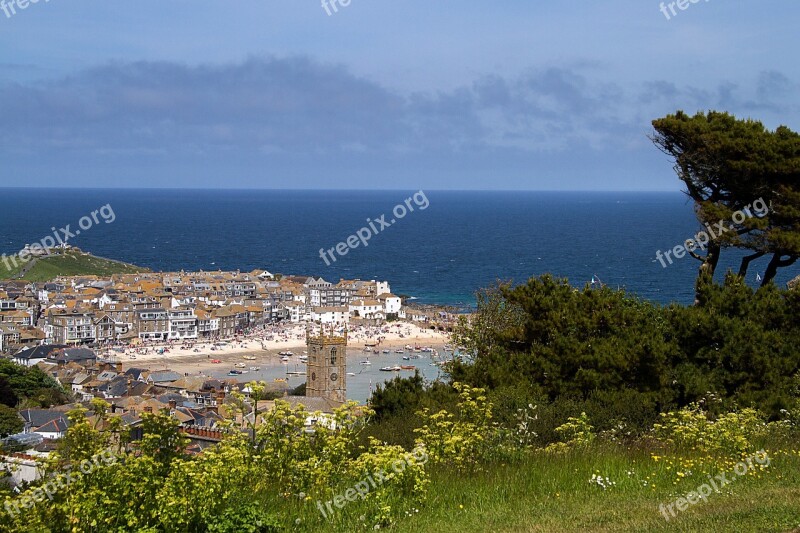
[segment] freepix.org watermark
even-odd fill
[[[322,0],[321,4],[323,8],[326,12],[328,16],[332,16],[334,13],[338,13],[338,6],[347,7],[351,5],[352,0]]]
[[[392,211],[393,218],[386,220],[387,215],[382,215],[374,220],[370,218],[366,219],[368,225],[361,228],[355,234],[351,235],[343,242],[338,243],[336,246],[328,249],[321,248],[318,253],[328,267],[332,262],[336,262],[337,258],[334,253],[340,256],[347,255],[351,249],[355,249],[362,245],[366,248],[370,239],[415,210],[415,205],[421,211],[426,209],[430,205],[427,197],[424,192],[421,190],[412,196],[406,199],[403,203],[396,205]]]
[[[678,15],[678,10],[685,11],[693,4],[699,3],[702,0],[679,0],[666,3],[661,1],[659,8],[666,18],[668,20]],[[705,0],[703,1],[707,2],[710,0]]]
[[[78,222],[79,229],[71,230],[71,223],[61,228],[51,227],[52,235],[45,236],[37,243],[27,245],[23,250],[9,257],[3,254],[0,258],[7,269],[11,271],[12,265],[16,268],[21,263],[26,263],[33,257],[43,255],[49,255],[52,249],[65,246],[70,238],[80,235],[82,231],[86,231],[92,228],[95,224],[99,224],[101,219],[107,224],[114,222],[116,217],[111,204],[107,204],[93,211],[89,215],[81,217]]]
[[[27,9],[31,5],[39,3],[41,0],[0,0],[0,8],[5,14],[8,19],[17,14],[17,10],[21,11]],[[50,0],[42,0],[47,4]]]
[[[681,512],[685,511],[690,505],[694,505],[702,501],[707,503],[707,498],[715,492],[720,493],[721,489],[739,477],[743,477],[756,466],[752,462],[754,461],[763,469],[769,466],[770,460],[765,450],[763,449],[748,457],[734,466],[733,472],[719,474],[713,477],[709,476],[709,481],[699,486],[696,490],[691,492],[669,504],[660,504],[659,510],[667,522],[676,516],[675,509]]]
[[[318,499],[316,505],[320,512],[325,519],[330,519],[335,512],[333,506],[341,510],[350,502],[354,502],[358,498],[364,499],[372,490],[376,490],[391,477],[392,472],[388,472],[384,469],[380,469],[368,475],[341,494],[336,495],[333,499],[324,503]],[[417,447],[411,453],[407,453],[393,462],[390,469],[396,474],[402,474],[408,466],[423,465],[428,462],[428,455],[423,447]]]
[[[65,473],[56,475],[39,487],[22,496],[16,500],[7,500],[4,504],[4,509],[10,516],[14,517],[22,512],[21,508],[30,509],[37,503],[43,502],[46,498],[52,501],[56,493],[66,488],[84,475],[89,475],[102,465],[108,466],[117,462],[117,457],[109,450],[105,450],[88,459],[84,459],[79,466]]]
[[[670,256],[674,255],[675,259],[682,259],[688,252],[698,248],[705,250],[706,245],[713,239],[718,238],[725,233],[731,231],[736,232],[734,224],[726,225],[725,221],[721,220],[714,225],[706,224],[706,231],[701,231],[695,235],[693,239],[689,239],[682,245],[677,245],[672,249],[665,252],[658,250],[656,254],[656,258],[661,264],[663,268],[667,268],[667,261],[670,265],[674,263]],[[735,224],[741,224],[749,218],[757,217],[760,218],[769,213],[769,208],[762,197],[750,204],[746,205],[744,208],[733,213],[732,219]]]

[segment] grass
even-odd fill
[[[6,258],[8,259],[5,261],[0,260],[0,279],[10,279],[16,276],[20,271],[23,265],[19,264],[15,267],[10,258]],[[8,263],[8,265],[5,264]]]
[[[60,254],[38,259],[33,267],[21,278],[28,281],[47,281],[59,276],[94,275],[105,277],[115,274],[122,273],[148,272],[148,269],[125,263],[96,257],[89,254],[78,252],[68,251]],[[0,260],[0,279],[7,279],[18,275],[23,265],[13,266],[9,270]]]
[[[515,462],[495,465],[478,474],[459,475],[443,470],[433,472],[427,500],[418,510],[402,508],[402,502],[397,503],[401,512],[412,515],[402,519],[389,529],[398,533],[456,531],[462,533],[505,532],[640,531],[745,532],[766,531],[789,532],[800,526],[800,455],[796,452],[772,458],[769,467],[759,473],[734,480],[718,493],[711,493],[706,502],[700,501],[667,521],[659,511],[659,504],[668,504],[696,489],[708,480],[710,473],[728,472],[697,468],[694,474],[684,478],[676,478],[674,465],[654,461],[648,453],[619,448],[561,455],[537,453]],[[358,520],[360,502],[353,502],[342,510],[342,516],[333,523],[324,523],[310,506],[294,516],[306,516],[307,531],[344,531],[373,530],[373,525]],[[605,489],[589,479],[598,472],[617,484]]]

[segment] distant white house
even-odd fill
[[[288,320],[293,323],[297,323],[305,321],[309,319],[309,316],[306,310],[306,306],[303,302],[295,301],[285,302],[281,305],[286,309]]]
[[[320,307],[312,309],[311,316],[311,321],[323,324],[330,324],[347,323],[350,319],[350,313],[348,308],[344,307]]]
[[[383,303],[384,310],[387,315],[392,314],[399,314],[402,307],[402,301],[400,297],[389,293],[383,293],[378,296],[378,300]]]
[[[367,319],[381,319],[385,318],[384,304],[378,300],[357,300],[350,303],[349,307],[350,315],[355,318],[355,317]]]

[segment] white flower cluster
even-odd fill
[[[616,482],[612,481],[609,477],[604,477],[597,474],[593,474],[591,479],[588,481],[592,484],[596,484],[604,490],[616,486]]]

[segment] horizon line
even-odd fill
[[[145,187],[108,187],[78,186],[74,187],[56,186],[0,186],[0,190],[71,190],[136,191],[158,190],[163,191],[261,191],[304,192],[312,191],[327,192],[404,192],[412,190],[418,190],[440,192],[530,192],[553,193],[685,193],[681,190],[671,189],[510,189],[469,189],[415,188],[300,188],[254,187],[164,187],[149,186]]]

